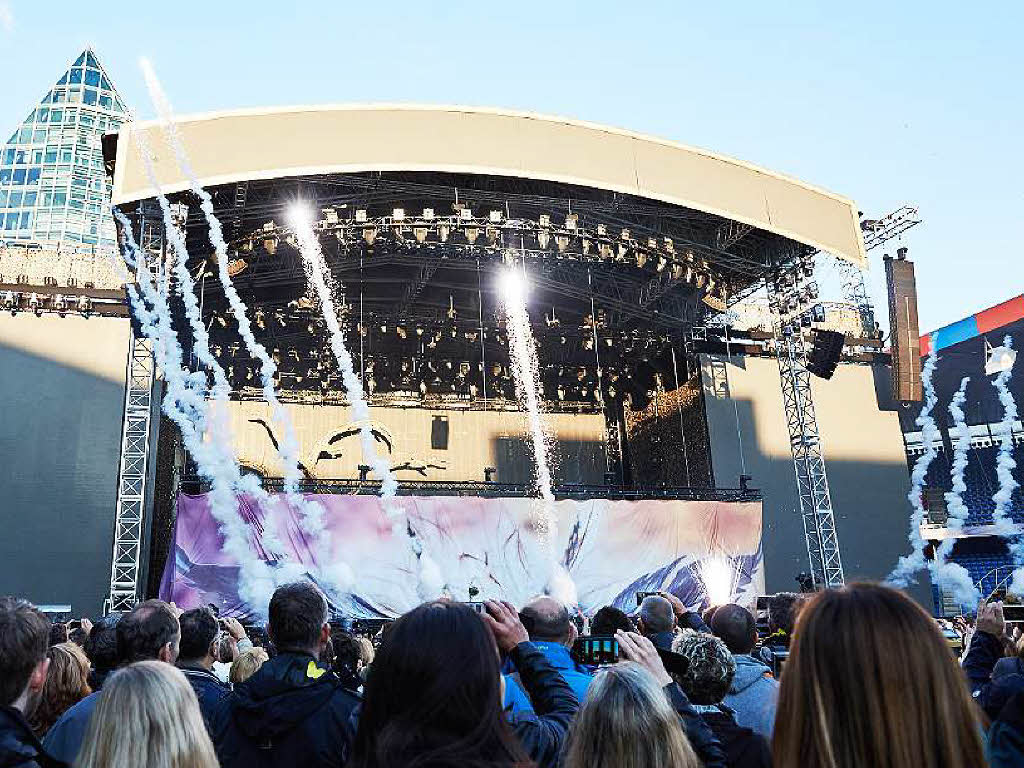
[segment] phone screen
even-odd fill
[[[1004,620],[1008,622],[1024,622],[1024,605],[1005,605],[1004,603],[1003,610]]]
[[[574,655],[580,663],[588,665],[597,666],[616,663],[620,657],[620,649],[617,639],[611,636],[585,636],[577,639],[574,645]]]
[[[487,610],[486,606],[484,602],[467,602],[463,604],[468,606],[472,609],[477,613],[483,615],[487,614]]]
[[[658,592],[654,591],[640,591],[636,593],[636,598],[637,606],[641,605],[644,599],[650,596],[658,596]]]

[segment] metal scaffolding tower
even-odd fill
[[[787,320],[780,314],[775,325],[774,347],[779,367],[784,406],[787,422],[811,575],[815,589],[840,586],[845,582],[840,551],[811,387],[811,375],[807,368],[807,350],[799,318]],[[768,283],[769,303],[778,306],[771,279]]]
[[[137,336],[133,328],[130,337],[118,483],[110,589],[106,612],[129,611],[138,601],[140,565],[148,482],[148,459],[155,371],[152,344],[147,338]]]

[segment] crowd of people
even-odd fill
[[[53,625],[29,601],[0,597],[0,766],[100,768],[262,768],[266,767],[437,768],[451,766],[523,768],[763,768],[943,768],[1024,766],[1024,639],[1006,627],[1000,602],[982,603],[959,663],[936,621],[900,591],[864,582],[807,596],[782,593],[769,599],[767,628],[759,633],[754,614],[737,604],[715,606],[698,615],[668,592],[645,597],[633,617],[611,606],[597,611],[587,627],[554,597],[539,597],[519,608],[491,600],[480,605],[441,600],[424,603],[385,626],[373,640],[333,628],[324,596],[312,583],[298,582],[278,587],[269,604],[266,636],[253,641],[240,623],[204,607],[184,611],[153,599],[116,618]],[[617,657],[597,663],[575,652],[580,636],[615,639]]]

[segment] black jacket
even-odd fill
[[[550,663],[541,651],[527,641],[514,647],[509,655],[533,707],[533,712],[518,713],[510,717],[511,726],[529,757],[537,764],[537,768],[554,768],[559,765],[560,755],[569,726],[579,706],[576,696],[560,674]]]
[[[680,716],[688,738],[704,768],[727,768],[726,756],[718,738],[697,712],[689,701],[682,689],[675,683],[671,683],[663,688],[673,707]]]
[[[235,686],[234,691],[221,699],[210,719],[210,729],[221,768],[331,768],[344,766],[349,756],[355,733],[353,713],[359,701],[358,696],[344,689],[337,677],[318,663],[314,656],[298,653],[282,653],[267,662],[249,679]]]
[[[996,679],[992,679],[992,672],[996,664],[1003,655],[1003,644],[997,637],[985,632],[975,632],[962,666],[967,676],[972,695],[990,719],[995,721],[1003,708],[1014,694],[1024,690],[1024,675],[1014,673],[1002,675]]]
[[[1,707],[0,712],[0,768],[67,768],[66,764],[49,756],[20,711],[12,707]]]
[[[712,712],[702,712],[700,716],[710,727],[720,742],[725,754],[727,765],[731,768],[771,768],[771,753],[767,740],[752,730],[738,725],[732,713],[718,709]]]
[[[199,666],[183,666],[179,667],[196,693],[201,713],[209,731],[212,716],[221,700],[230,693],[231,687],[221,682],[211,671]]]
[[[1024,763],[1024,692],[1017,692],[1003,708],[997,720],[993,723],[988,735],[988,756],[990,768],[1020,768]]]

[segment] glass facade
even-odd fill
[[[113,221],[109,210],[110,186],[103,165],[101,138],[103,134],[117,131],[128,118],[127,112],[111,81],[91,49],[82,52],[0,150],[0,242],[32,242],[84,248],[114,247],[116,243]]]

